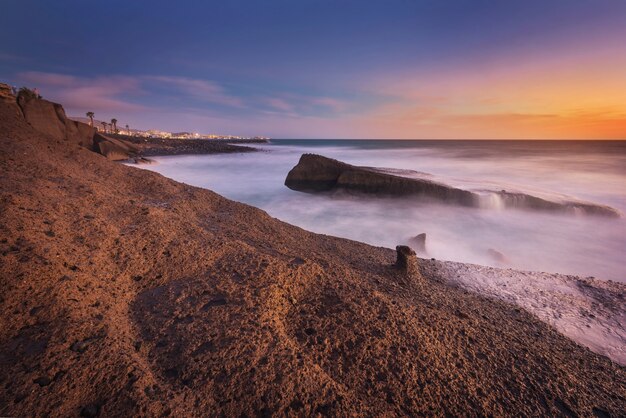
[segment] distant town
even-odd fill
[[[88,124],[94,127],[100,132],[110,134],[116,134],[141,137],[150,138],[173,139],[196,139],[219,140],[269,140],[269,137],[257,136],[250,137],[224,134],[206,134],[194,132],[170,132],[153,129],[147,130],[132,129],[128,124],[124,125],[118,125],[116,119],[112,119],[111,122],[100,121],[86,117],[71,117],[70,119]]]

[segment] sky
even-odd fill
[[[4,0],[0,40],[0,81],[38,89],[43,98],[62,103],[70,116],[81,116],[92,110],[100,120],[119,119],[118,126],[129,124],[131,128],[290,138],[498,139],[626,139],[626,0],[366,0],[146,1]]]

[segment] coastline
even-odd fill
[[[522,308],[572,340],[596,353],[606,356],[622,366],[626,366],[626,330],[623,326],[626,321],[626,309],[621,308],[626,301],[626,284],[616,281],[599,277],[585,277],[581,275],[482,265],[473,263],[425,258],[419,258],[421,267],[428,271],[428,275],[481,296],[495,299]]]
[[[525,311],[447,284],[423,261],[420,280],[394,268],[395,254],[392,250],[310,232],[279,221],[260,210],[134,167],[116,164],[83,147],[39,133],[27,125],[11,105],[1,103],[0,169],[2,173],[2,285],[0,352],[1,365],[0,413],[8,415],[75,415],[86,409],[103,415],[218,414],[350,415],[462,414],[471,409],[484,414],[620,414],[626,394],[626,369],[580,346]]]
[[[196,139],[176,139],[146,138],[114,134],[108,136],[126,141],[133,144],[139,148],[137,155],[138,158],[179,155],[204,155],[224,153],[255,152],[259,150],[252,147],[245,146],[245,144],[258,143],[267,143],[267,141],[254,139],[246,140],[218,140]]]

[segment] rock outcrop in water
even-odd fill
[[[422,178],[403,177],[369,167],[354,166],[337,160],[314,154],[303,154],[299,162],[287,175],[285,185],[293,190],[305,192],[318,192],[343,191],[381,196],[414,197],[430,199],[445,203],[471,207],[482,207],[489,206],[490,199],[478,193],[454,187]],[[556,212],[576,213],[612,217],[620,217],[619,212],[611,207],[591,203],[572,201],[552,201],[526,194],[502,191],[487,193],[496,198],[500,207]]]
[[[426,245],[426,233],[421,233],[413,237],[409,238],[408,243],[410,247],[416,251],[416,252],[424,255],[427,254]]]
[[[408,178],[380,172],[370,168],[353,166],[333,159],[313,154],[303,154],[298,164],[289,172],[285,182],[286,186],[293,190],[310,192],[329,191],[340,189],[350,191],[383,196],[419,196],[465,206],[478,206],[477,196],[470,192],[423,179]]]

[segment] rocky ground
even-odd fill
[[[115,138],[123,139],[136,145],[141,148],[137,156],[142,157],[176,155],[207,154],[242,152],[253,152],[258,150],[244,145],[251,143],[266,143],[266,140],[215,140],[193,139],[176,139],[146,138],[123,135],[109,135]]]
[[[394,266],[395,251],[313,233],[275,220],[259,209],[228,200],[212,192],[184,185],[147,171],[115,163],[81,146],[38,133],[26,123],[13,103],[0,104],[0,415],[15,416],[416,416],[623,416],[626,409],[626,368],[573,342],[519,307],[486,298],[440,281],[426,262],[422,275],[407,275]]]

